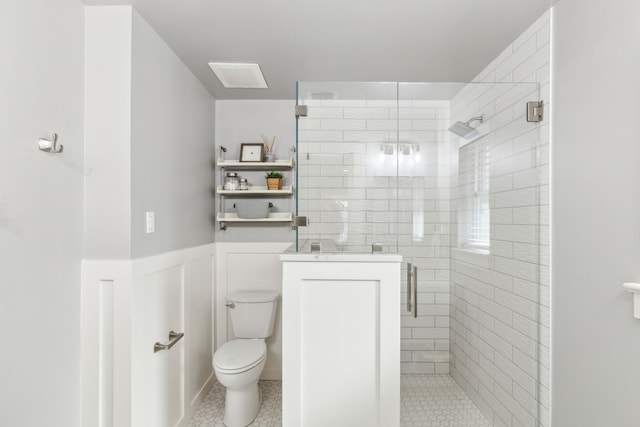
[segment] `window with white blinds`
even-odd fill
[[[459,148],[459,172],[456,198],[457,202],[458,224],[458,245],[463,248],[488,250],[490,243],[489,235],[490,221],[489,194],[489,184],[490,180],[489,161],[490,150],[489,143],[481,139]]]

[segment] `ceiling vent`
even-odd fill
[[[264,77],[258,64],[252,63],[218,63],[210,62],[209,65],[218,79],[225,88],[261,89],[268,87]]]

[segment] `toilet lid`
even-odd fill
[[[214,353],[213,362],[214,366],[220,370],[228,372],[241,372],[249,369],[262,361],[266,356],[266,345],[264,340],[256,339],[249,340],[236,340],[230,341],[224,344]]]

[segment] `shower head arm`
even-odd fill
[[[478,121],[481,123],[483,123],[484,117],[484,115],[479,115],[481,116],[473,117],[466,122],[467,125],[469,125],[474,121]]]

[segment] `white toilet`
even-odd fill
[[[213,355],[213,366],[215,374],[219,382],[226,387],[224,423],[228,427],[246,427],[256,418],[261,402],[258,386],[258,380],[265,365],[267,353],[265,339],[272,334],[275,320],[278,294],[270,291],[244,291],[228,294],[227,299],[227,306],[235,339],[223,344]]]

